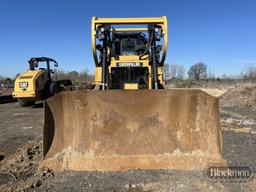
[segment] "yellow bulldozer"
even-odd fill
[[[44,100],[62,91],[68,90],[69,91],[74,89],[74,86],[72,85],[72,81],[68,79],[64,80],[57,80],[57,74],[56,67],[58,67],[58,62],[53,59],[46,57],[35,57],[28,60],[29,66],[29,70],[23,73],[17,77],[15,81],[14,90],[12,94],[13,98],[17,98],[19,103],[23,107],[27,106],[34,105],[36,101]],[[56,69],[50,69],[52,64]]]
[[[209,164],[223,162],[221,154],[221,134],[219,120],[219,107],[218,98],[198,89],[163,89],[163,66],[167,50],[168,35],[167,28],[167,18],[163,16],[155,18],[92,18],[92,49],[96,68],[95,79],[97,90],[89,91],[83,91],[63,92],[45,101],[43,143],[43,160],[40,166],[46,166],[56,171],[65,170],[73,170],[80,171],[84,170],[115,171],[134,169],[201,169]]]

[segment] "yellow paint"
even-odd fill
[[[160,81],[160,83],[163,83],[163,67],[158,67],[158,77]]]
[[[115,29],[111,29],[111,31],[122,32],[137,32],[148,31],[148,28],[113,28]]]
[[[102,18],[92,17],[91,30],[91,34],[93,54],[96,67],[100,65],[97,57],[96,44],[96,33],[97,27],[103,24],[107,24],[130,25],[143,25],[152,24],[157,25],[161,27],[163,31],[163,42],[164,40],[163,47],[162,56],[161,58],[160,65],[163,65],[166,57],[168,45],[168,32],[167,19],[166,15],[161,17],[137,18]],[[125,28],[125,31],[134,31],[134,27],[130,27],[132,28]],[[145,31],[145,28],[142,28],[142,31]]]
[[[118,25],[127,24],[165,24],[166,20],[166,17],[164,16],[160,17],[150,17],[132,18],[101,18],[93,17],[95,24],[120,24]]]
[[[144,27],[145,25],[152,24],[156,25],[162,28],[163,36],[163,49],[158,69],[158,78],[161,84],[163,81],[163,66],[165,59],[167,51],[168,42],[167,19],[164,15],[163,17],[141,18],[101,18],[93,17],[92,20],[91,30],[92,40],[92,47],[94,59],[96,67],[95,72],[95,85],[101,85],[102,71],[101,65],[98,58],[97,54],[96,45],[96,31],[98,27],[104,24],[121,25],[144,25],[142,29],[141,27],[136,28],[132,27],[120,28],[111,29],[112,31],[131,32],[142,32],[150,30]],[[111,68],[117,67],[117,62],[137,62],[142,63],[142,67],[147,67],[149,72],[149,76],[148,83],[149,89],[152,89],[152,81],[153,73],[151,65],[153,65],[149,61],[149,55],[146,55],[141,58],[137,55],[129,55],[125,56],[120,56],[117,58],[113,58],[115,57],[110,58],[110,63],[108,67],[108,74],[107,78],[110,78]]]
[[[42,98],[42,91],[44,88],[45,84],[48,79],[46,71],[42,70],[29,70],[29,71],[22,73],[15,81],[14,87],[14,91],[12,94],[14,98],[22,99],[27,100],[38,100]],[[26,88],[21,88],[19,84],[23,82],[27,82],[28,83],[28,87]]]
[[[101,84],[102,72],[102,68],[100,67],[96,67],[95,70],[95,82],[98,86],[99,85]]]

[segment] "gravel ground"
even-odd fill
[[[205,171],[189,171],[167,170],[142,170],[119,172],[74,172],[70,171],[59,173],[55,173],[47,169],[38,169],[38,163],[41,158],[41,139],[43,120],[43,110],[42,106],[22,108],[16,103],[9,103],[0,105],[0,183],[0,191],[93,191],[91,192],[101,191],[120,192],[118,191],[135,192],[164,191],[168,192],[179,191],[256,191],[256,179],[251,179],[250,181],[241,183],[224,183],[209,179],[206,175]],[[242,109],[235,106],[231,107],[221,107],[221,116],[223,139],[223,156],[229,163],[239,165],[249,165],[252,169],[256,164],[256,113],[247,109]]]
[[[43,108],[42,104],[38,104],[33,107],[28,107],[22,108],[17,102],[15,103],[0,104],[0,133],[1,131],[0,138],[0,153],[6,156],[12,153],[16,150],[18,146],[27,142],[37,139],[42,135],[43,117]]]
[[[230,107],[242,109],[247,110],[256,111],[256,84],[251,84],[249,85],[240,85],[230,89],[221,97],[221,104],[223,107],[227,107],[230,108]]]

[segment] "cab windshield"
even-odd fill
[[[122,39],[121,42],[121,52],[120,50],[121,55],[134,55],[136,54],[135,49],[136,43],[136,39]]]
[[[115,55],[119,56],[120,55],[139,55],[143,53],[145,49],[147,42],[147,41],[144,34],[140,33],[114,33],[113,35],[112,50],[114,54]]]

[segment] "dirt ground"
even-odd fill
[[[55,173],[47,169],[38,169],[38,163],[41,158],[41,141],[43,121],[43,105],[39,104],[33,107],[22,108],[16,103],[0,104],[0,191],[90,191],[94,192],[98,191],[120,192],[118,191],[131,192],[138,192],[161,191],[165,192],[188,191],[256,191],[256,179],[251,179],[246,182],[218,182],[215,180],[211,180],[206,176],[205,171],[189,171],[167,170],[142,170],[119,172],[76,172],[68,171],[60,173]],[[223,137],[223,156],[230,164],[249,166],[255,172],[256,160],[256,112],[254,107],[256,99],[250,88],[249,90],[250,106],[243,107],[244,102],[238,102],[231,96],[236,94],[237,100],[242,95],[237,93],[242,89],[232,88],[221,99],[221,121]],[[244,94],[242,99],[248,99]]]
[[[0,88],[0,95],[11,95],[13,91],[13,88]]]
[[[2,153],[6,156],[12,153],[16,150],[18,146],[25,143],[29,141],[36,140],[42,135],[43,117],[43,107],[42,103],[38,104],[33,107],[27,107],[23,108],[19,106],[17,102],[14,103],[0,104],[0,133],[1,131],[0,140],[0,153]]]

